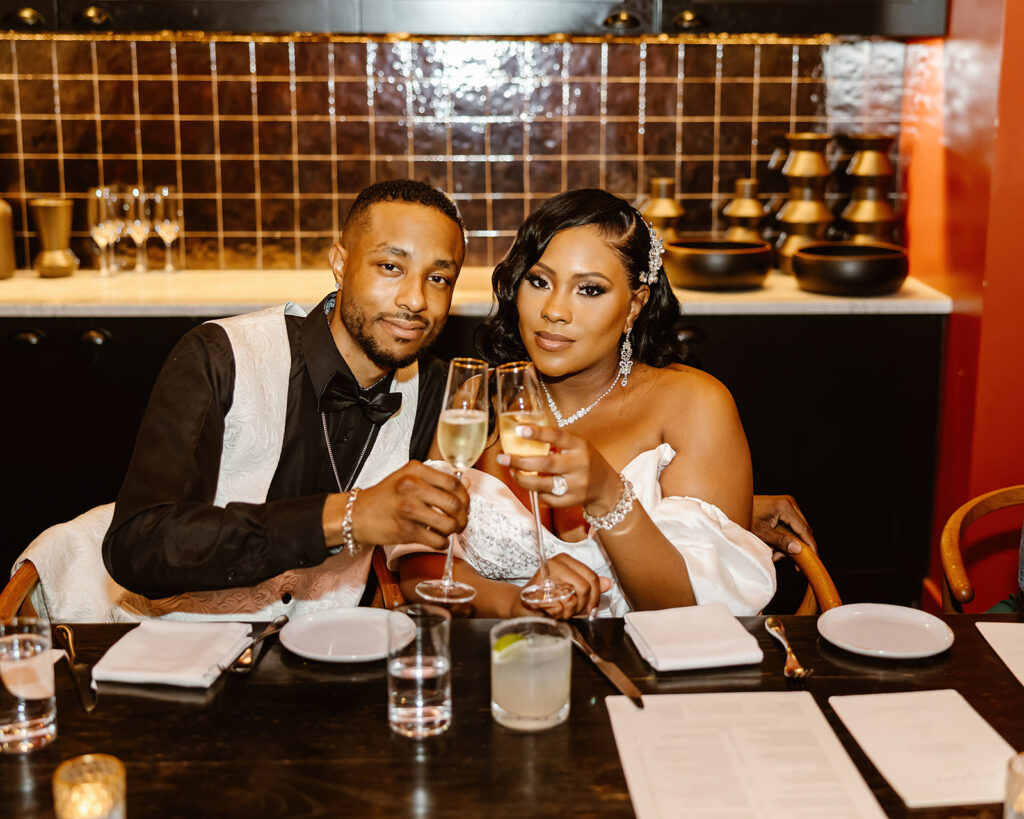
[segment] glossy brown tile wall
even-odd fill
[[[92,259],[84,209],[84,191],[98,184],[176,185],[184,197],[183,247],[189,268],[320,268],[357,191],[370,182],[407,175],[431,181],[456,197],[471,232],[469,263],[489,265],[500,258],[520,222],[540,200],[569,187],[600,186],[636,201],[655,175],[675,178],[692,231],[716,229],[736,178],[758,175],[764,196],[785,188],[766,164],[788,130],[899,132],[904,45],[888,41],[685,39],[674,41],[400,41],[328,38],[192,39],[15,35],[0,45],[0,192],[14,206],[19,263],[25,265],[37,248],[26,201],[39,195],[75,197],[74,247],[87,265]]]

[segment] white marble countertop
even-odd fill
[[[42,279],[32,271],[20,271],[12,278],[0,281],[0,317],[144,316],[221,316],[243,313],[292,300],[308,310],[333,287],[333,277],[328,270],[192,270],[176,273],[124,273],[102,278],[95,271],[84,270],[66,278]],[[686,315],[754,315],[949,314],[953,308],[951,298],[911,276],[897,293],[881,297],[854,298],[817,295],[800,291],[792,277],[772,272],[763,288],[735,293],[676,289]],[[452,315],[485,316],[491,307],[490,268],[466,267],[462,272],[453,297]]]

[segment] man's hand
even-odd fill
[[[802,548],[800,542],[793,537],[794,534],[817,553],[817,547],[809,525],[793,498],[787,495],[754,495],[753,500],[751,531],[763,541],[777,552],[773,559],[779,559],[785,554],[798,554]]]
[[[356,542],[367,545],[381,544],[418,543],[437,549],[445,549],[450,535],[463,529],[467,522],[469,498],[466,488],[455,476],[429,467],[420,462],[411,461],[373,486],[360,491],[352,511],[352,534]],[[324,508],[325,541],[330,546],[342,543],[341,530],[347,495],[335,494],[329,496]]]

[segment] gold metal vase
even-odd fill
[[[42,249],[35,257],[33,265],[41,277],[62,277],[71,275],[79,266],[79,260],[70,248],[70,242],[73,202],[67,199],[34,199],[29,203],[38,232]]]

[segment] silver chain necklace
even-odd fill
[[[538,377],[538,379],[545,394],[549,408],[556,421],[558,427],[562,428],[571,424],[583,417],[598,405],[603,399],[609,395],[616,385],[618,381],[618,373],[617,373],[611,384],[596,400],[589,405],[578,410],[567,418],[563,418],[561,413],[554,401],[543,379]]]

